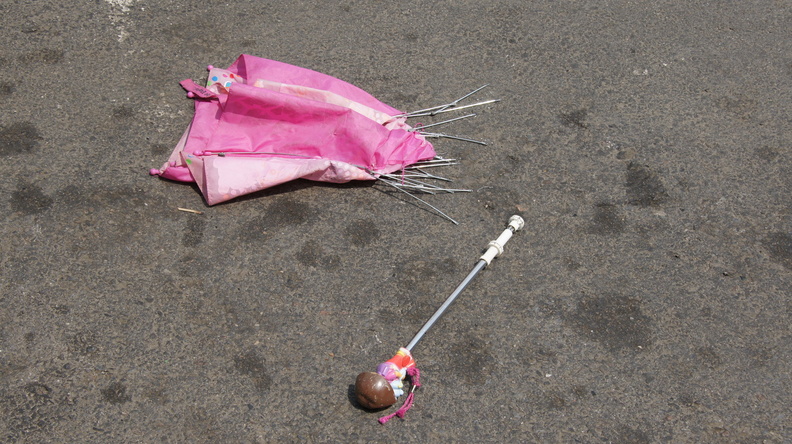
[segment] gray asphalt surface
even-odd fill
[[[316,2],[95,0],[91,2],[7,1],[0,4],[0,160],[0,209],[0,440],[7,442],[772,442],[790,442],[792,279],[792,4],[788,1],[693,2],[571,1]],[[206,78],[205,65],[227,66],[242,52],[318,70],[350,82],[403,110],[446,102],[488,82],[480,97],[503,99],[447,131],[486,140],[486,147],[447,140],[436,141],[436,150],[463,162],[442,172],[473,193],[426,197],[461,223],[458,227],[380,186],[291,183],[225,204],[207,208],[195,187],[148,176],[165,161],[193,114],[178,81]],[[375,413],[359,409],[349,394],[356,374],[373,368],[407,342],[465,275],[482,250],[516,212],[528,223],[491,267],[484,270],[414,351],[424,383],[407,418],[381,426]]]

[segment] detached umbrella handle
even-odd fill
[[[447,298],[443,304],[424,325],[407,346],[400,349],[393,358],[379,365],[376,372],[363,372],[358,375],[355,385],[355,392],[358,402],[363,406],[370,409],[378,409],[392,405],[403,392],[402,380],[409,375],[412,386],[403,406],[396,412],[379,419],[380,423],[384,424],[394,417],[403,417],[414,401],[414,389],[420,386],[419,377],[420,373],[412,356],[411,351],[414,347],[481,269],[485,268],[496,257],[503,253],[505,244],[509,241],[513,234],[523,228],[524,220],[519,215],[514,215],[509,220],[508,226],[496,240],[490,242],[485,253],[479,259],[473,269],[451,295]]]

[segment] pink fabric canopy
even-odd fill
[[[210,67],[206,89],[187,79],[181,84],[195,100],[195,116],[163,168],[150,173],[167,179],[197,183],[209,206],[243,195],[299,178],[340,183],[355,180],[374,180],[378,174],[392,173],[412,164],[436,156],[432,145],[408,126],[402,112],[379,101],[363,90],[336,78],[300,67],[243,54],[227,70]]]

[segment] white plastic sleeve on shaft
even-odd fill
[[[495,240],[490,242],[486,251],[479,259],[485,261],[488,266],[493,259],[503,253],[505,245],[513,235],[517,231],[523,228],[524,224],[524,220],[519,216],[514,215],[509,219],[509,227],[501,233],[501,235]]]

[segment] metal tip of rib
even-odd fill
[[[444,104],[422,109],[401,114],[394,116],[396,118],[407,118],[423,116],[433,116],[440,113],[454,111],[487,104],[497,102],[500,100],[498,99],[485,101],[468,105],[458,106],[459,103],[490,85],[486,84],[478,88],[451,102]]]
[[[446,124],[460,120],[476,116],[476,114],[472,113],[466,115],[438,122],[430,124],[422,124],[410,129],[409,131],[413,132],[417,131],[420,132],[426,128],[438,126]]]
[[[452,135],[443,133],[435,133],[425,132],[419,131],[419,133],[425,137],[432,138],[445,138],[473,143],[478,144],[484,146],[488,146],[487,142],[461,136]]]

